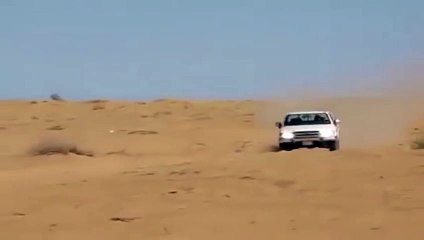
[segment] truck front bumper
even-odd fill
[[[298,139],[294,138],[290,139],[285,139],[280,137],[279,140],[280,143],[291,143],[306,142],[304,141],[311,142],[309,141],[317,142],[334,141],[338,139],[334,136],[333,137],[329,137],[323,138],[325,137],[315,138],[308,138]]]
[[[329,137],[325,138],[321,137],[319,138],[302,139],[298,139],[292,138],[294,139],[289,139],[279,138],[279,144],[282,145],[290,146],[295,147],[327,147],[331,144],[337,141],[337,137]]]

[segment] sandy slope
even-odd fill
[[[271,104],[249,101],[195,102],[166,100],[151,102],[78,102],[4,102],[0,103],[0,239],[236,239],[422,239],[424,216],[424,155],[422,151],[409,149],[407,141],[411,131],[418,132],[424,125],[420,120],[419,103],[379,100],[335,99],[320,102]],[[290,152],[274,152],[273,147],[277,134],[273,124],[284,111],[299,108],[327,108],[335,111],[342,120],[344,137],[340,153],[323,150],[302,150]],[[30,157],[27,152],[32,145],[47,135],[75,142],[81,147],[93,151],[95,156],[58,155]],[[64,130],[46,130],[60,125]],[[359,129],[358,124],[365,122],[366,126]]]

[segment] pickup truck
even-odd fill
[[[326,148],[332,151],[339,150],[340,146],[339,134],[340,128],[340,119],[335,118],[334,114],[328,111],[303,111],[301,112],[290,112],[286,113],[283,122],[276,122],[275,125],[279,130],[278,145],[280,150],[289,151],[298,148]]]

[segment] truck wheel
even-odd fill
[[[284,144],[280,143],[279,145],[279,149],[285,151],[289,151],[293,150],[293,147],[288,144]]]
[[[331,151],[335,151],[339,150],[340,146],[339,140],[335,140],[337,141],[332,142],[329,147],[330,152]]]

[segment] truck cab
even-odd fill
[[[285,115],[282,122],[276,122],[275,124],[279,131],[278,144],[280,150],[291,150],[299,148],[326,148],[332,151],[339,150],[340,146],[339,134],[340,130],[340,119],[335,118],[334,114],[328,111],[303,111],[301,112],[290,112]]]

